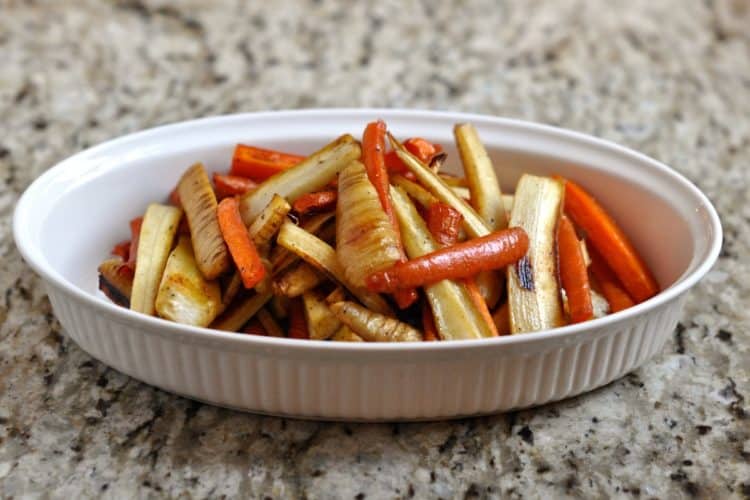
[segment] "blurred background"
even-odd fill
[[[661,497],[750,495],[750,432],[746,420],[750,386],[747,377],[750,286],[750,167],[750,2],[745,0],[487,1],[250,2],[240,1],[0,1],[0,291],[0,445],[0,496],[52,490],[66,496],[103,491],[115,497],[135,494],[215,496],[225,495],[418,497],[504,495],[656,496]],[[111,137],[162,124],[216,114],[309,107],[393,107],[467,111],[531,120],[578,130],[624,144],[667,163],[696,183],[718,207],[727,237],[720,261],[688,300],[683,322],[663,354],[633,374],[599,391],[540,409],[464,421],[423,424],[353,425],[293,421],[240,414],[191,402],[148,387],[106,368],[78,349],[61,331],[35,275],[23,264],[10,238],[10,216],[19,194],[39,174],[64,157]]]

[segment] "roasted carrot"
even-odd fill
[[[609,304],[610,311],[614,313],[628,308],[633,306],[634,302],[622,287],[617,278],[598,253],[594,248],[589,247],[588,250],[591,261],[590,269],[602,293]]]
[[[388,216],[397,234],[400,257],[400,262],[406,262],[407,260],[400,234],[400,228],[395,216],[392,206],[389,193],[389,181],[384,158],[386,126],[382,120],[378,120],[367,125],[364,132],[362,142],[362,151],[363,161],[369,179],[377,192],[383,209]],[[399,308],[404,310],[416,301],[418,297],[416,290],[405,287],[400,290],[394,290],[394,298]]]
[[[529,244],[528,236],[522,228],[513,228],[494,232],[484,236],[446,247],[405,262],[396,264],[389,269],[371,274],[366,280],[367,287],[374,292],[391,292],[400,288],[410,288],[437,282],[444,279],[452,279],[469,278],[482,271],[502,268],[517,261],[526,254]]]
[[[112,249],[110,253],[113,255],[119,256],[124,262],[128,261],[131,242],[128,240],[119,243],[115,245]]]
[[[588,239],[600,253],[619,279],[628,293],[634,301],[641,302],[655,295],[660,290],[653,276],[625,234],[597,201],[581,187],[574,183],[566,180],[564,210],[577,225],[585,231]]]
[[[568,309],[571,323],[577,323],[589,320],[593,317],[593,308],[587,270],[580,244],[573,225],[566,216],[562,215],[559,220],[557,230],[557,246],[559,273],[561,283],[567,297]]]
[[[422,305],[422,315],[423,337],[423,341],[435,341],[439,340],[437,329],[435,324],[431,308],[430,307],[429,302],[425,301]]]
[[[460,213],[448,205],[441,202],[433,204],[428,208],[427,221],[428,228],[437,242],[444,247],[453,245],[457,242],[462,219]],[[482,296],[480,291],[473,277],[469,277],[461,280],[465,287],[472,302],[494,336],[499,336],[486,302]]]
[[[305,215],[335,210],[337,199],[337,191],[327,191],[322,191],[304,194],[295,200],[292,206],[293,210],[299,215]]]
[[[236,198],[232,197],[223,199],[219,204],[217,210],[218,221],[223,238],[238,269],[244,286],[249,289],[259,283],[266,276],[266,271],[257,250],[250,237],[248,231],[241,218],[239,210],[239,204]]]
[[[170,193],[169,198],[169,202],[173,205],[177,207],[182,207],[181,202],[177,187],[175,187]]]
[[[499,336],[499,334],[492,316],[476,282],[473,278],[465,278],[463,281],[470,298],[476,308],[494,336]]]
[[[449,246],[457,243],[462,221],[462,217],[460,213],[445,203],[439,202],[431,205],[427,210],[427,216],[426,220],[428,228],[437,242],[443,246]]]
[[[138,248],[140,237],[141,228],[143,221],[143,217],[137,217],[129,222],[131,233],[130,250],[129,248],[127,264],[131,269],[135,269]]]
[[[213,179],[216,195],[219,200],[230,196],[241,195],[257,187],[257,183],[248,178],[234,175],[225,175],[214,173],[213,175]]]
[[[257,318],[253,318],[241,331],[246,334],[257,335],[262,336],[266,336],[269,334]]]
[[[289,306],[289,326],[288,333],[290,338],[303,339],[310,339],[305,313],[304,305],[301,298],[295,298],[290,301]]]
[[[303,160],[303,156],[291,154],[240,144],[235,147],[232,159],[230,174],[249,178],[255,181],[262,181],[286,169],[295,165]]]
[[[434,144],[422,138],[414,137],[406,140],[403,144],[406,149],[424,163],[429,165],[433,157],[437,154],[442,152],[442,147],[438,144]],[[413,175],[406,166],[400,159],[395,151],[392,150],[385,154],[385,164],[388,172],[401,174],[408,177],[412,180]]]

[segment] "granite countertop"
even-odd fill
[[[750,4],[744,0],[591,2],[558,1],[367,2],[345,7],[336,2],[234,2],[91,1],[63,2],[0,2],[0,255],[0,489],[0,498],[51,493],[53,497],[267,496],[276,498],[489,497],[750,497],[750,378],[750,203]],[[718,264],[691,294],[679,326],[661,354],[633,374],[590,394],[531,410],[451,422],[383,425],[308,422],[244,414],[200,404],[148,387],[101,365],[72,343],[53,316],[39,279],[22,261],[10,237],[13,205],[24,188],[54,162],[99,141],[143,128],[189,118],[242,111],[327,106],[378,106],[459,110],[523,118],[571,128],[625,144],[672,165],[708,194],[720,213],[727,237]]]

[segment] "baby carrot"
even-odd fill
[[[460,229],[463,218],[460,213],[447,204],[438,202],[431,205],[427,210],[427,215],[426,220],[428,228],[437,242],[443,246],[449,246],[455,244],[458,239]]]
[[[299,215],[305,215],[334,210],[336,206],[337,198],[337,191],[321,191],[304,194],[295,200],[292,206],[295,212]]]
[[[589,247],[588,250],[591,261],[590,269],[610,307],[612,313],[626,309],[633,306],[634,302],[627,293],[621,286],[616,277],[599,254],[594,248]]]
[[[257,187],[257,183],[245,177],[230,175],[225,175],[214,173],[213,178],[217,198],[222,199],[230,196],[241,195]]]
[[[231,165],[230,174],[249,178],[255,181],[262,181],[274,175],[295,165],[305,158],[302,156],[240,144],[235,147]]]

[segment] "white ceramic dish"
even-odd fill
[[[686,292],[711,268],[721,247],[721,228],[717,214],[705,196],[686,179],[664,165],[631,150],[578,133],[530,123],[478,115],[377,109],[272,112],[218,117],[165,126],[116,139],[80,153],[53,167],[31,185],[18,203],[14,217],[15,242],[30,266],[44,278],[54,311],[69,335],[88,353],[123,373],[174,393],[216,404],[249,411],[309,418],[366,420],[433,419],[499,412],[558,400],[599,387],[638,367],[662,348],[677,323]],[[456,122],[474,122],[493,159],[504,187],[513,187],[521,172],[556,173],[575,179],[599,197],[624,227],[651,266],[664,291],[652,299],[626,311],[586,323],[548,331],[484,340],[410,344],[367,344],[300,341],[233,334],[185,326],[137,314],[108,302],[97,290],[96,267],[115,243],[127,237],[127,220],[141,214],[149,201],[164,199],[186,166],[202,160],[210,170],[227,170],[234,143],[245,142],[302,153],[310,153],[344,132],[360,134],[366,122],[380,116],[398,136],[422,136],[445,145],[455,167],[452,128]]]

